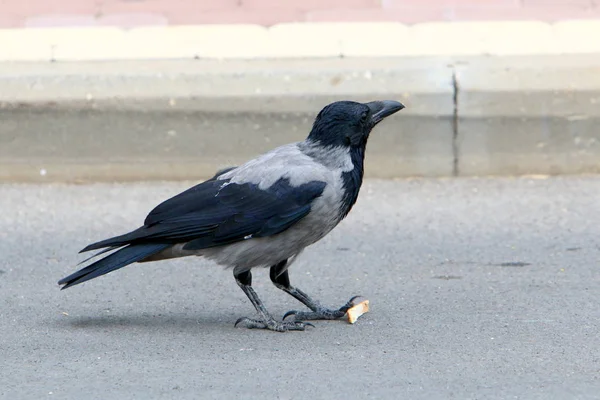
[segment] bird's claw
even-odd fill
[[[354,296],[343,306],[338,310],[343,311],[345,313],[351,308],[359,304],[361,302],[356,302],[356,299],[362,298],[362,296],[360,295],[358,295]]]
[[[304,331],[308,327],[315,327],[312,323],[300,321],[301,320],[287,321],[277,321],[273,319],[266,320],[266,321],[248,318],[246,317],[240,317],[233,326],[236,327],[242,323],[246,328],[251,329],[265,329],[274,331],[278,332],[295,331]]]
[[[354,296],[345,304],[337,310],[320,307],[313,311],[308,312],[304,312],[293,310],[288,312],[284,314],[283,319],[284,321],[287,317],[294,316],[294,321],[319,320],[332,320],[341,318],[346,315],[347,311],[351,308],[359,303],[355,300],[363,296]]]
[[[285,320],[286,318],[292,315],[294,315],[294,316],[300,312],[293,310],[292,310],[287,312],[283,315],[282,320],[286,321]]]

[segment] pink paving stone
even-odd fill
[[[411,24],[426,21],[523,20],[530,19],[548,21],[600,18],[600,0],[0,0],[0,28],[24,26],[76,26],[105,25],[129,27],[150,25],[179,24],[253,23],[267,26],[284,22],[321,21],[397,21]]]
[[[22,27],[24,23],[24,19],[22,17],[12,14],[6,14],[0,13],[0,29],[13,28],[15,28]]]
[[[419,7],[396,8],[384,10],[325,10],[309,12],[307,16],[307,21],[324,22],[357,21],[363,22],[394,21],[410,24],[423,22],[446,21],[502,20],[538,20],[551,22],[570,19],[590,19],[600,17],[600,10],[585,10],[572,7],[557,6],[541,8],[537,7],[498,7],[494,8],[470,7],[425,8]]]
[[[520,8],[518,11],[510,10],[503,10],[492,13],[484,14],[480,10],[472,9],[456,10],[457,20],[471,21],[476,20],[539,20],[547,22],[555,22],[563,20],[592,19],[596,19],[600,18],[600,9],[585,9],[568,6],[542,7],[529,6]]]
[[[102,26],[112,26],[116,27],[129,28],[145,26],[165,26],[169,25],[169,20],[165,15],[148,13],[135,13],[131,14],[104,14],[96,20],[96,24]]]
[[[31,16],[26,18],[24,24],[25,27],[36,28],[63,27],[87,27],[96,25],[96,21],[94,15],[74,14],[50,14],[46,15]]]
[[[282,8],[296,10],[311,10],[341,8],[347,9],[364,8],[380,8],[381,0],[240,0],[240,6],[243,8]]]
[[[558,6],[556,5],[579,7],[583,6],[592,7],[594,6],[594,0],[522,0],[523,6],[535,6],[533,5],[542,6]]]
[[[388,21],[400,22],[410,24],[427,21],[441,21],[445,19],[444,14],[444,10],[440,8],[420,8],[397,8],[385,10],[380,9],[360,10],[348,10],[346,9],[314,11],[307,13],[307,20],[311,22],[343,22],[347,21],[362,22],[373,22]]]
[[[0,14],[9,14],[20,15],[24,17],[29,16],[52,14],[94,14],[98,9],[96,0],[8,0],[2,0],[0,3]]]
[[[382,0],[381,4],[383,8],[408,7],[414,7],[433,8],[437,7],[444,8],[450,6],[474,6],[487,7],[491,6],[495,7],[500,6],[512,6],[517,7],[521,5],[522,0],[422,0],[418,1],[412,0]]]
[[[139,13],[135,14],[87,15],[65,15],[55,14],[35,16],[26,18],[24,26],[37,28],[46,27],[78,27],[101,26],[108,26],[124,28],[130,28],[142,26],[164,26],[168,25],[168,20],[164,15],[144,13]]]
[[[146,0],[134,1],[112,0],[103,0],[100,4],[100,8],[102,12],[107,14],[128,13],[175,13],[179,12],[184,13],[190,10],[196,11],[213,10],[230,10],[238,8],[239,0],[200,0],[196,1],[192,0]]]
[[[175,25],[200,24],[256,24],[266,26],[270,26],[278,23],[295,22],[305,22],[305,13],[296,10],[282,9],[256,10],[241,9],[229,11],[216,11],[192,12],[185,14],[171,14],[169,17],[170,24]]]

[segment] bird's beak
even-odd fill
[[[391,100],[385,100],[383,101],[377,101],[366,103],[367,106],[371,109],[372,115],[372,121],[374,125],[378,123],[388,116],[393,114],[405,108],[405,106],[399,102]]]

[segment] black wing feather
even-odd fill
[[[282,178],[266,190],[260,189],[258,185],[249,183],[241,184],[232,183],[227,180],[210,180],[195,186],[160,204],[146,218],[144,226],[125,235],[95,243],[82,250],[86,251],[109,246],[120,246],[139,243],[188,243],[185,248],[191,250],[217,246],[243,240],[248,236],[261,237],[273,235],[284,231],[310,213],[312,201],[323,193],[326,183],[318,181],[312,181],[296,187],[290,185],[289,180]]]
[[[228,182],[228,180],[217,181],[217,177],[238,167],[228,167],[217,172],[211,179],[194,186],[175,196],[163,202],[157,206],[149,213],[144,222],[146,226],[167,219],[171,216],[183,215],[189,210],[193,210],[195,206],[195,200],[204,196],[213,195],[223,183]]]

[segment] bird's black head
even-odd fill
[[[402,104],[396,101],[387,100],[385,101],[377,101],[366,103],[361,103],[349,101],[340,101],[328,105],[318,114],[308,139],[317,142],[322,145],[331,146],[363,147],[365,146],[370,133],[374,126],[388,116],[391,115],[404,108]]]

